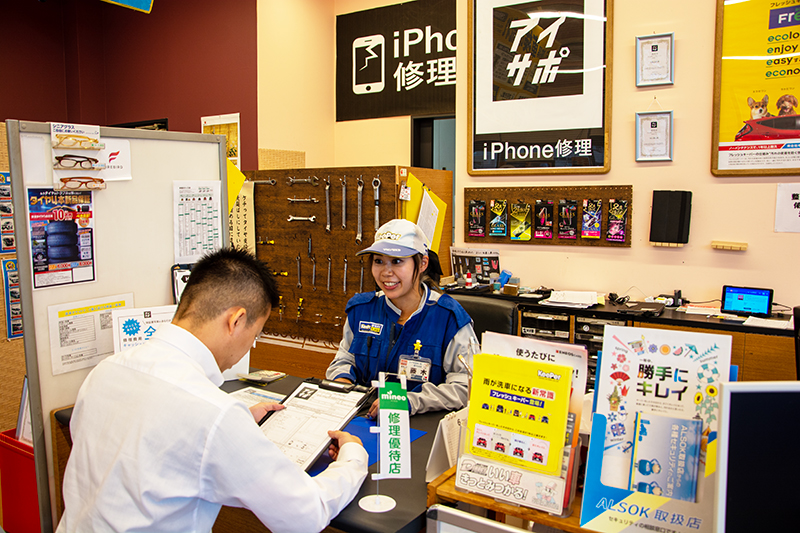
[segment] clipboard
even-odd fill
[[[354,418],[370,395],[370,388],[361,386],[325,380],[311,379],[300,383],[281,403],[287,407],[283,410],[270,412],[259,422],[262,432],[291,460],[307,471],[328,448],[331,440],[326,431],[341,430]]]

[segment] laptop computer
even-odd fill
[[[629,301],[624,304],[620,305],[616,312],[620,314],[639,316],[659,316],[663,311],[665,307],[665,304],[658,302]]]
[[[768,318],[771,313],[773,298],[773,289],[742,287],[725,285],[723,287],[721,301],[721,313]]]

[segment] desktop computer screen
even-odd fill
[[[794,381],[774,382],[742,382],[722,383],[720,393],[720,416],[717,457],[717,483],[715,499],[715,531],[719,533],[742,533],[788,531],[798,527],[797,511],[800,506],[800,460],[795,449],[800,438],[800,382]]]

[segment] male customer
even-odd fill
[[[223,381],[221,372],[237,363],[251,347],[278,299],[274,279],[265,265],[243,250],[225,249],[205,256],[193,269],[172,323],[163,325],[146,344],[106,358],[87,377],[78,394],[71,421],[73,445],[64,480],[65,511],[57,532],[115,531],[209,532],[222,505],[249,508],[273,533],[319,531],[351,501],[367,474],[367,454],[358,438],[344,432],[329,432],[333,441],[330,452],[335,461],[324,471],[312,479],[265,437],[256,423],[266,412],[280,407],[261,404],[250,410],[218,388]]]

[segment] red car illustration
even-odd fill
[[[487,442],[485,438],[481,437],[477,439],[476,445],[479,446],[486,448],[487,446]]]
[[[544,462],[543,456],[541,453],[537,452],[535,452],[532,457],[532,460],[537,462],[542,463]]]
[[[767,140],[790,139],[796,139],[800,138],[800,115],[786,115],[784,116],[773,116],[759,119],[747,120],[742,128],[735,136],[735,141],[752,141]]]
[[[524,453],[522,448],[518,447],[516,447],[513,452],[513,455],[519,457],[523,457]]]
[[[505,444],[501,442],[499,442],[495,444],[495,451],[505,453]]]

